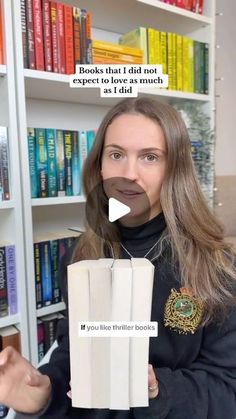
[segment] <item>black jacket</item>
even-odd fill
[[[59,347],[55,350],[49,364],[41,367],[40,371],[50,377],[53,390],[52,401],[46,412],[41,416],[45,419],[64,419],[68,418],[89,419],[221,419],[236,419],[236,312],[232,310],[223,324],[211,324],[206,327],[200,327],[193,333],[182,334],[164,325],[164,308],[173,288],[178,291],[181,287],[179,275],[172,268],[168,249],[164,249],[161,256],[153,262],[155,269],[151,320],[158,321],[158,337],[150,338],[149,361],[153,366],[158,380],[160,389],[158,397],[149,400],[149,407],[139,408],[133,408],[128,411],[119,411],[104,409],[79,409],[71,407],[71,401],[66,394],[69,389],[70,373],[68,324],[67,320],[62,320],[59,325],[58,336]],[[122,242],[134,257],[143,257],[148,250],[156,241],[166,226],[163,213],[156,217],[142,226],[129,228],[120,226],[122,235]],[[60,273],[61,285],[66,299],[66,269],[71,257],[71,251],[64,258],[61,265]],[[126,251],[121,257],[128,258]],[[148,257],[151,259],[152,251]]]

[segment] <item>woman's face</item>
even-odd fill
[[[130,217],[123,217],[122,224],[134,225],[138,225],[141,219],[143,214],[148,212],[148,219],[152,218],[161,212],[160,199],[160,193],[165,174],[166,168],[167,147],[163,132],[158,123],[141,114],[123,114],[115,118],[106,131],[102,160],[102,164],[101,171],[103,180],[113,178],[112,188],[121,191],[145,191],[146,195],[148,199],[140,200],[141,206],[137,204],[137,210],[130,213]],[[132,202],[134,207],[141,195],[136,197],[129,196],[124,193],[120,192],[120,195],[113,195],[122,202],[128,205]],[[114,179],[124,179],[123,187],[118,188]],[[104,187],[106,194],[112,196]]]

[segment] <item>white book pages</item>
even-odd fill
[[[72,407],[79,407],[90,408],[92,404],[91,383],[91,337],[79,337],[78,322],[89,320],[90,295],[89,290],[89,270],[85,263],[78,262],[68,266],[68,288],[69,310],[69,325],[70,347],[71,386],[72,392]]]
[[[148,390],[148,371],[149,349],[149,337],[130,337],[130,407],[144,407],[149,405]],[[153,290],[154,266],[149,260],[142,258],[131,258],[132,270],[132,300],[131,321],[151,321],[152,294]]]
[[[110,346],[110,409],[127,410],[129,409],[129,348],[130,337],[111,337]],[[130,260],[120,259],[114,261],[112,269],[112,306],[111,321],[131,321],[132,278],[132,269]]]
[[[110,366],[109,362],[110,354],[110,337],[92,337],[91,354],[91,363],[92,379],[91,383],[92,389],[92,406],[96,408],[108,408],[110,401]],[[100,258],[94,266],[90,268],[90,321],[109,321],[111,314],[111,272],[110,268],[113,262],[113,259],[101,260]]]

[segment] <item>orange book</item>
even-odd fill
[[[73,23],[73,11],[72,6],[68,5],[64,5],[64,11],[65,33],[65,43],[66,65],[66,74],[74,74],[75,72],[74,50],[74,44]]]
[[[5,64],[4,53],[4,27],[3,14],[2,1],[0,0],[0,64]]]

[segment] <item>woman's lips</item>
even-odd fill
[[[142,194],[142,192],[139,192],[131,190],[117,190],[121,195],[127,198],[133,198],[138,196]]]

